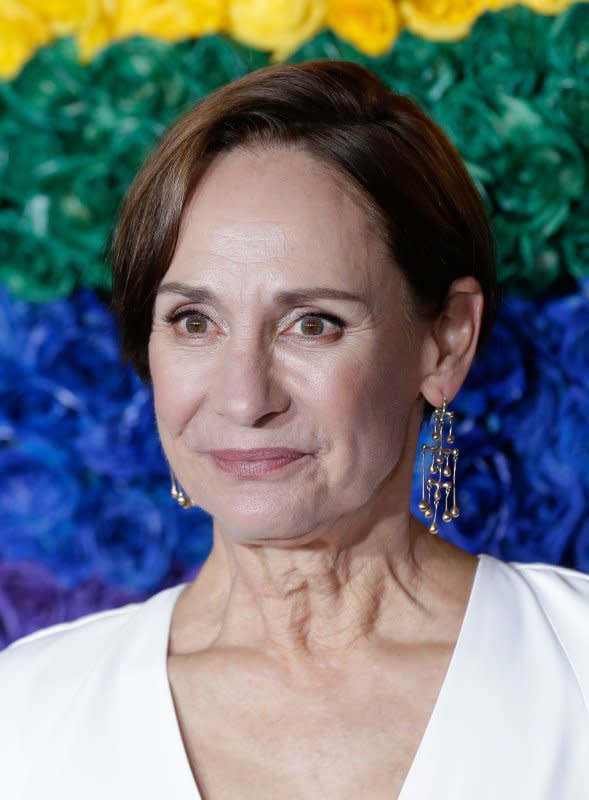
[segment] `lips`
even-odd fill
[[[302,451],[289,448],[259,448],[246,450],[234,449],[212,450],[208,452],[212,455],[224,461],[231,461],[240,462],[291,458],[297,458],[306,454]]]

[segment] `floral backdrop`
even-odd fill
[[[214,89],[258,67],[280,60],[343,58],[364,63],[396,90],[408,93],[441,124],[459,148],[488,208],[497,244],[502,302],[491,342],[478,358],[455,402],[460,516],[440,533],[472,553],[487,552],[505,560],[546,562],[589,570],[589,4],[542,0],[519,4],[470,0],[454,3],[419,0],[237,0],[77,0],[3,0],[0,21],[0,647],[33,630],[94,611],[141,599],[196,574],[211,546],[211,518],[201,509],[182,510],[170,499],[167,467],[157,439],[150,392],[129,369],[122,367],[109,300],[110,277],[105,251],[122,195],[147,152],[175,116]],[[420,486],[417,457],[412,508],[417,515]],[[430,439],[425,425],[419,443]]]

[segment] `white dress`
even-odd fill
[[[431,717],[398,800],[582,800],[589,797],[589,574],[543,564],[505,563],[482,553],[458,640]],[[47,628],[21,639],[0,653],[0,799],[11,800],[196,800],[200,799],[182,741],[167,675],[167,650],[174,603],[185,584],[179,584],[144,601]]]

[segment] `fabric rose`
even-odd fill
[[[511,460],[504,441],[499,437],[485,435],[473,425],[473,420],[460,420],[454,429],[456,443],[460,451],[456,472],[456,499],[461,515],[450,523],[441,523],[442,502],[437,514],[441,535],[472,553],[485,552],[495,554],[500,553],[501,543],[515,523],[514,512],[515,502],[511,471]],[[421,454],[416,461],[416,473],[413,484],[412,511],[419,520],[428,525],[431,521],[425,519],[417,507],[421,494]],[[431,435],[429,430],[423,441],[431,443]]]
[[[171,104],[169,97],[164,98],[170,108],[188,105],[204,97],[210,92],[237,78],[241,77],[255,69],[268,65],[270,57],[266,53],[247,47],[225,35],[210,35],[194,40],[188,40],[174,46],[173,51],[180,59],[179,65],[172,70],[182,85],[185,96]],[[172,76],[166,78],[165,85],[172,83]],[[166,58],[166,64],[172,63],[172,58]]]
[[[326,24],[339,36],[353,43],[359,50],[368,55],[375,56],[388,52],[392,46],[400,31],[401,23],[400,15],[397,7],[393,0],[327,0]]]
[[[384,57],[372,59],[368,66],[394,90],[398,92],[409,94],[430,109],[441,99],[458,78],[462,69],[459,57],[454,46],[443,43],[430,42],[417,37],[405,30],[401,34],[397,40],[392,51]]]
[[[555,283],[565,270],[565,263],[558,244],[558,233],[551,237],[544,237],[541,232],[522,232],[518,224],[499,213],[493,213],[492,226],[497,245],[498,255],[497,273],[505,291],[516,296],[528,296],[545,292]]]
[[[64,38],[37,52],[13,81],[2,86],[2,97],[10,113],[0,117],[0,146],[14,148],[15,144],[20,148],[7,153],[11,161],[5,164],[5,168],[13,168],[16,175],[20,175],[23,187],[30,185],[27,181],[38,177],[34,172],[28,176],[19,174],[24,165],[20,159],[28,152],[33,159],[29,166],[39,169],[50,158],[63,155],[65,139],[68,150],[76,150],[79,143],[75,139],[81,121],[88,108],[88,94],[91,88],[90,74],[79,62],[75,42],[70,38]],[[16,166],[12,164],[13,159],[17,161]]]
[[[136,131],[145,131],[149,134],[142,144],[142,152],[136,163],[136,170],[145,154],[143,148],[154,144],[166,125],[192,102],[191,78],[184,56],[186,44],[177,45],[151,38],[137,37],[116,43],[100,54],[87,69],[92,88],[89,93],[90,107],[81,127],[82,151],[96,155],[96,146],[103,147],[110,153],[118,138],[137,140]]]
[[[400,11],[405,25],[414,33],[425,38],[437,40],[454,40],[468,35],[473,23],[485,9],[485,0],[461,0],[454,2],[443,0],[433,3],[429,0],[399,0]]]
[[[100,4],[93,0],[21,0],[21,4],[27,8],[39,18],[55,37],[66,36],[92,23],[97,13],[97,9]]]
[[[482,178],[485,183],[493,183],[495,172],[507,170],[508,156],[505,148],[504,129],[500,110],[494,102],[483,95],[471,82],[456,82],[444,95],[442,101],[433,105],[432,114],[435,120],[452,140],[465,160],[476,165]]]
[[[567,9],[575,0],[524,0],[525,4],[526,5],[535,11],[541,14],[547,14],[554,15],[559,14]]]
[[[13,641],[42,628],[62,622],[66,619],[66,608],[64,594],[56,578],[48,569],[33,561],[18,561],[14,562],[0,561],[0,650]]]
[[[29,298],[38,301],[43,301],[51,297],[70,294],[74,286],[76,275],[67,259],[63,258],[64,252],[59,243],[48,240],[45,236],[38,234],[33,225],[29,226],[27,222],[13,212],[0,212],[0,282],[10,289],[15,295]],[[29,212],[38,218],[35,224],[44,225],[44,210],[41,203],[36,206],[29,206]],[[23,263],[27,265],[26,273],[23,269]]]
[[[567,133],[584,146],[589,149],[589,79],[581,79],[569,74],[565,75],[554,73],[549,73],[544,81],[541,92],[538,97],[537,104],[543,116],[559,123],[566,129]]]
[[[92,15],[77,29],[77,44],[80,58],[83,63],[89,63],[96,54],[110,42],[113,36],[113,17],[116,4],[111,0],[92,0]]]
[[[492,100],[498,93],[517,96],[521,98],[533,96],[545,72],[545,48],[552,20],[547,17],[538,15],[521,6],[506,9],[503,13],[486,13],[478,19],[470,35],[463,43],[465,79],[477,94],[483,93]]]
[[[53,573],[39,563],[22,561],[0,561],[0,650],[12,642],[38,630],[57,624],[78,619],[83,616],[145,599],[141,594],[125,592],[119,588],[108,586],[94,577],[71,589],[64,587]]]
[[[227,0],[166,0],[117,0],[113,20],[113,34],[117,39],[138,34],[157,37],[168,40],[190,37],[197,37],[222,29],[226,22]]]
[[[589,278],[589,192],[585,194],[580,203],[573,205],[571,212],[562,229],[559,239],[559,243],[563,258],[564,267],[574,277],[581,280]]]
[[[66,569],[67,565],[80,559],[83,533],[74,522],[81,501],[82,487],[70,456],[57,442],[22,432],[14,443],[0,444],[0,473],[4,477],[0,484],[0,518],[2,522],[2,535],[0,539],[0,559],[23,559],[37,561],[52,569]]]
[[[570,556],[567,560],[567,565],[582,571],[589,573],[589,516],[586,512],[573,539]],[[586,501],[586,507],[589,507],[589,495]]]
[[[500,103],[500,121],[504,148],[506,157],[492,166],[494,175],[493,192],[498,212],[522,234],[537,234],[542,237],[548,237],[559,229],[567,218],[572,201],[581,196],[585,188],[585,165],[582,153],[575,141],[561,129],[552,127],[527,103],[513,97],[504,96]]]
[[[501,429],[501,419],[506,410],[523,399],[528,389],[527,384],[526,365],[533,354],[532,345],[526,342],[521,330],[521,319],[536,313],[533,302],[515,298],[506,298],[500,307],[497,318],[493,327],[491,337],[486,346],[476,357],[464,383],[454,401],[457,418],[472,418],[477,425],[484,424],[490,433],[498,433]]]
[[[528,334],[534,341],[534,346],[540,360],[540,370],[544,362],[562,371],[564,379],[571,385],[577,384],[589,395],[589,281],[579,284],[579,292],[562,297],[550,298],[537,307],[536,312],[526,315],[529,321],[526,326]]]
[[[272,61],[281,61],[293,54],[302,43],[314,36],[325,23],[327,7],[326,0],[229,0],[228,30],[237,40],[252,47],[272,52]]]
[[[589,391],[587,387],[587,379],[586,375],[584,384],[574,384],[569,387],[563,399],[558,422],[554,435],[555,442],[554,451],[560,463],[566,464],[575,474],[589,493],[589,449],[585,432]]]
[[[211,514],[198,507],[194,507],[188,510],[181,509],[175,501],[170,497],[166,486],[158,501],[166,525],[172,527],[176,530],[175,543],[173,550],[173,557],[190,570],[195,569],[204,562],[211,549],[213,539]]]
[[[572,546],[585,516],[589,497],[581,484],[577,469],[558,457],[549,446],[538,448],[530,448],[517,459],[513,482],[516,495],[516,505],[514,522],[501,544],[500,553],[503,560],[531,561],[558,564],[564,560],[565,554]],[[545,420],[544,425],[550,424],[549,420]]]
[[[79,459],[79,464],[97,475],[120,481],[160,482],[169,480],[168,467],[161,448],[155,425],[152,396],[141,384],[132,393],[119,403],[110,406],[110,410],[116,413],[93,415],[81,415],[71,443]],[[105,404],[109,402],[105,396]]]
[[[575,3],[565,13],[555,18],[551,22],[550,34],[546,41],[546,60],[548,65],[558,73],[577,79],[589,79],[589,60],[585,44],[589,39],[589,5],[585,3]]]
[[[9,79],[16,75],[35,49],[47,43],[51,37],[50,31],[38,16],[17,0],[3,0],[0,10],[0,78]]]
[[[83,518],[88,534],[85,546],[88,552],[88,560],[92,567],[92,574],[110,585],[121,587],[127,591],[140,592],[147,591],[163,579],[167,571],[177,536],[176,530],[164,521],[160,499],[137,486],[129,486],[103,483],[86,492]]]
[[[32,319],[30,323],[32,329],[29,339],[29,358],[36,366],[37,374],[50,380],[56,385],[82,398],[85,411],[95,418],[108,419],[120,413],[121,407],[132,394],[139,383],[139,379],[128,369],[124,370],[120,364],[120,352],[116,336],[114,319],[109,311],[90,290],[82,290],[69,300],[58,300],[35,309],[37,320]]]

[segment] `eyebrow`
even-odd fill
[[[314,287],[289,290],[282,290],[274,295],[274,302],[280,305],[292,305],[303,304],[316,299],[346,300],[368,305],[365,298],[349,292],[329,287]],[[203,286],[194,286],[180,282],[168,282],[160,286],[157,294],[179,294],[193,302],[204,303],[222,304],[217,295],[211,290]]]

